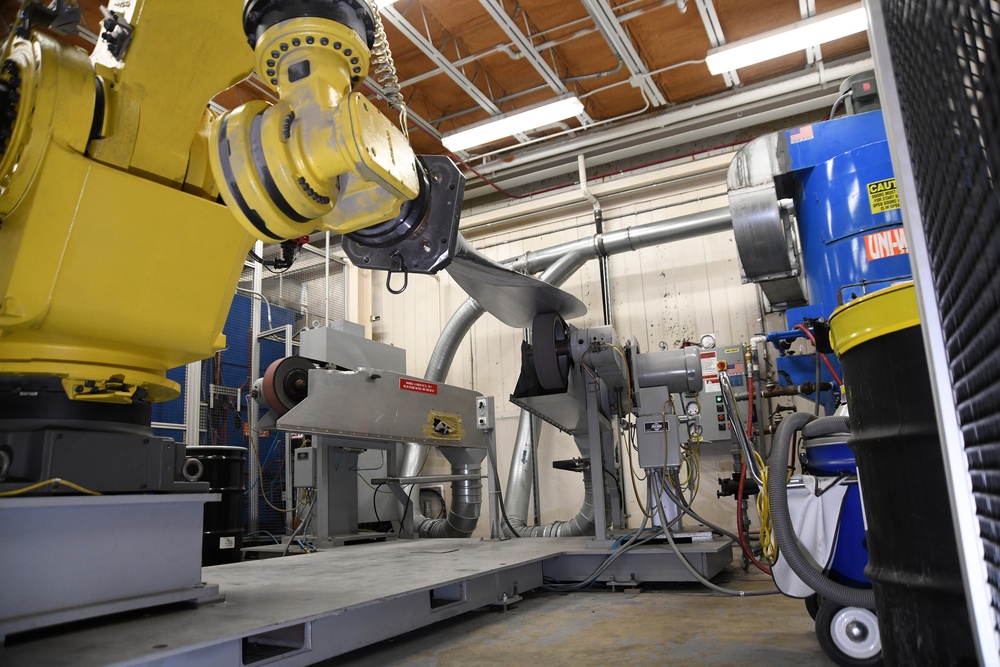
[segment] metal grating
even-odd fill
[[[959,424],[963,435],[988,576],[994,619],[1000,611],[1000,271],[1000,194],[997,189],[1000,172],[1000,4],[995,0],[882,0],[886,33],[899,92],[899,101],[924,230]]]
[[[346,272],[343,262],[332,256],[329,265],[329,286],[326,280],[325,257],[321,254],[302,248],[293,265],[287,270],[275,271],[265,270],[262,282],[262,293],[274,307],[286,308],[296,313],[295,331],[316,326],[325,326],[327,313],[331,322],[342,319],[346,316],[346,293],[345,288]],[[272,260],[280,253],[279,245],[265,246],[263,256],[265,260]],[[329,296],[329,310],[327,311],[327,292]],[[241,280],[240,287],[245,287]]]

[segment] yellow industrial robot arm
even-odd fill
[[[253,100],[216,120],[209,140],[212,169],[224,199],[246,230],[262,241],[273,243],[299,237],[318,229],[349,235],[366,247],[394,247],[383,259],[369,253],[351,258],[368,267],[404,271],[432,272],[444,267],[454,249],[463,182],[460,173],[447,159],[415,156],[405,134],[355,89],[368,71],[375,40],[381,38],[374,13],[366,0],[245,0],[243,17],[244,29],[255,53],[257,74],[280,98],[276,104]],[[434,242],[419,235],[430,225]]]

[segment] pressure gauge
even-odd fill
[[[698,403],[694,401],[690,401],[686,406],[686,411],[687,415],[692,416],[696,416],[700,413],[700,409]]]
[[[716,340],[714,335],[710,334],[706,334],[701,337],[700,341],[700,345],[702,348],[709,349],[715,348],[716,344]]]
[[[695,423],[690,423],[688,426],[688,433],[690,438],[701,438],[703,431],[701,424]]]

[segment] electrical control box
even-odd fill
[[[746,417],[746,401],[748,390],[746,385],[744,352],[742,344],[728,344],[709,349],[703,348],[700,353],[702,373],[704,384],[703,390],[697,394],[697,403],[700,407],[702,431],[701,440],[711,442],[729,442],[731,438],[731,431],[723,400],[720,373],[724,372],[728,375],[739,410],[744,421]],[[685,396],[684,400],[687,405],[692,399]]]
[[[316,487],[316,447],[309,447],[300,447],[292,451],[293,461],[293,487],[298,488]]]
[[[638,449],[639,466],[644,469],[655,468],[675,467],[680,465],[680,430],[681,426],[678,416],[674,414],[660,415],[638,416],[636,423],[636,442]]]

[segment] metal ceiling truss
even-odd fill
[[[612,50],[627,66],[631,75],[630,81],[643,92],[646,99],[654,106],[663,106],[668,104],[666,97],[649,74],[649,70],[636,50],[629,36],[619,21],[613,10],[606,0],[583,0],[583,4]]]
[[[426,37],[399,12],[390,5],[382,9],[383,16],[401,32],[445,74],[457,84],[481,107],[494,116],[504,112],[494,103],[490,96],[482,91],[470,81],[462,71],[453,63]],[[530,140],[526,135],[520,134],[516,136],[519,141],[525,141]]]
[[[716,48],[726,44],[726,40],[723,33],[714,4],[711,0],[695,0],[700,15],[712,48]],[[742,84],[736,71],[724,72],[723,77],[728,88],[737,87]]]
[[[480,0],[480,4],[501,28],[519,50],[521,55],[533,66],[548,86],[558,94],[566,94],[570,92],[556,72],[551,68],[534,46],[530,37],[521,32],[512,17],[508,15],[502,4],[502,0]],[[583,126],[593,121],[585,112],[577,117]]]

